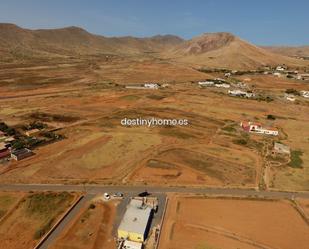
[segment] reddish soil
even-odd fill
[[[77,249],[99,249],[103,248],[110,249],[114,249],[116,246],[112,233],[113,224],[116,211],[116,207],[117,203],[113,201],[106,203],[96,203],[94,209],[89,208],[90,203],[85,207],[71,224],[57,241],[49,248],[54,249],[72,248]]]
[[[235,199],[211,199],[200,197],[190,197],[172,196],[169,200],[169,202],[160,242],[160,248],[178,249],[187,248],[218,248],[222,249],[229,248],[263,248],[272,249],[276,248],[285,249],[306,249],[309,242],[309,231],[308,226],[301,216],[288,201],[278,201]]]

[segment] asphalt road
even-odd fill
[[[297,197],[304,198],[309,198],[309,192],[294,192],[272,191],[260,191],[253,189],[222,188],[196,187],[171,187],[149,186],[115,186],[93,185],[74,185],[40,184],[0,184],[0,190],[21,191],[77,191],[86,192],[89,194],[100,194],[106,192],[120,192],[133,194],[145,191],[145,190],[151,193],[189,193],[211,195],[241,196],[242,197],[250,196],[274,198],[293,198]]]

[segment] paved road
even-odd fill
[[[173,192],[182,193],[190,193],[210,195],[245,196],[267,197],[272,198],[295,198],[293,197],[309,198],[309,192],[294,192],[272,191],[258,191],[254,189],[221,188],[197,187],[170,187],[148,186],[115,186],[93,185],[74,185],[40,184],[0,184],[0,190],[23,191],[79,191],[86,192],[90,194],[97,194],[107,192],[120,192],[133,194],[145,191],[146,190],[152,193],[169,193]]]

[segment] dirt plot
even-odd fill
[[[65,248],[78,249],[100,249],[98,248],[114,249],[116,245],[112,231],[114,219],[116,211],[117,202],[113,201],[102,203],[88,203],[84,210],[83,209],[80,213],[68,228],[64,231],[62,235],[49,249],[61,249]]]
[[[238,199],[210,198],[198,196],[184,196],[174,195],[170,197],[161,237],[159,248],[179,249],[186,248],[198,249],[205,248],[224,249],[241,248],[250,249],[254,248],[275,249],[306,249],[309,243],[309,230],[308,225],[303,218],[296,210],[289,201],[281,200]]]
[[[13,192],[0,192],[0,225],[1,223],[1,219],[5,217],[11,210],[16,205],[17,205],[24,195],[23,193]]]
[[[0,223],[0,233],[1,247],[9,249],[28,249],[34,247],[40,238],[49,231],[49,230],[73,202],[77,198],[77,194],[72,194],[65,192],[60,193],[35,193],[26,195],[10,213]]]

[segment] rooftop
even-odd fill
[[[19,156],[25,154],[33,152],[32,151],[26,148],[24,148],[22,149],[13,151],[12,154],[16,156]]]
[[[119,227],[119,230],[123,230],[136,233],[143,234],[145,232],[151,212],[151,208],[142,204],[144,203],[140,200],[134,200],[133,198],[129,204],[122,220]]]

